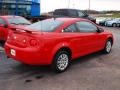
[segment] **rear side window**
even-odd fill
[[[64,32],[77,32],[77,29],[75,25],[74,24],[69,26],[65,29],[64,28]]]
[[[97,27],[93,24],[89,22],[83,21],[79,22],[77,22],[76,25],[79,31],[84,33],[97,32]]]
[[[26,28],[30,29],[35,30],[46,32],[52,32],[57,28],[65,22],[53,19],[48,19],[46,20],[40,21],[31,25],[27,26]]]
[[[1,17],[0,20],[0,24],[7,24],[5,22]]]

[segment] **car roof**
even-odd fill
[[[81,20],[88,21],[87,19],[79,18],[54,18],[54,19],[65,22],[65,23],[68,22],[81,21],[79,20],[83,21]]]
[[[21,16],[9,15],[2,15],[4,16],[0,16],[0,17],[7,18],[17,17],[21,17]]]
[[[60,10],[64,10],[71,11],[72,10],[79,11],[83,12],[85,10],[73,9],[63,8],[61,9],[57,9],[54,11]]]

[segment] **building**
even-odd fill
[[[29,16],[40,16],[40,0],[0,0],[0,14],[3,15],[14,15]]]

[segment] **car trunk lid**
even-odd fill
[[[28,29],[22,28],[11,28],[12,31],[9,33],[7,43],[8,43],[15,46],[24,48],[30,46],[38,46],[39,40],[35,37],[37,37],[38,31],[26,30]]]

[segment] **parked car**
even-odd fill
[[[88,20],[84,19],[76,18],[52,18],[54,19],[49,19],[41,21],[38,22],[28,26],[25,28],[17,28],[12,30],[14,31],[10,33],[8,37],[7,41],[5,44],[5,50],[7,57],[12,58],[20,62],[31,65],[51,65],[52,69],[57,72],[62,72],[66,70],[70,64],[71,60],[73,60],[76,58],[90,54],[101,50],[105,52],[106,53],[110,53],[113,43],[113,37],[112,33],[106,31],[101,28],[92,22]]]
[[[0,41],[6,41],[7,39],[7,38],[10,28],[17,27],[25,27],[26,25],[30,25],[31,23],[27,20],[24,18],[20,16],[0,16]]]
[[[104,24],[108,21],[114,20],[111,18],[106,18],[104,19],[100,21],[99,20],[99,25],[104,26],[106,25]]]
[[[96,23],[99,24],[99,22],[103,21],[104,19],[105,21],[105,17],[97,17],[96,19]]]
[[[120,19],[112,19],[114,20],[110,20],[105,22],[105,26],[118,27],[120,26]]]
[[[75,9],[56,9],[53,13],[54,16],[61,17],[68,17],[77,18],[81,18],[88,19],[94,22],[95,23],[96,23],[96,19],[93,17],[89,15],[84,11]]]

